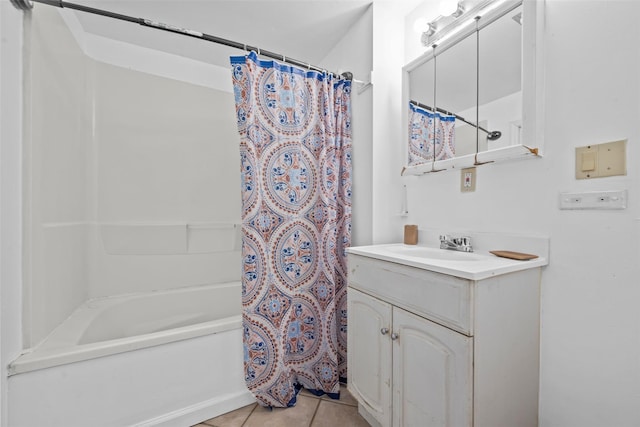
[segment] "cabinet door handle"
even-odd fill
[[[397,333],[392,333],[390,336],[392,340],[397,340],[399,338],[399,334]]]
[[[386,335],[389,331],[389,329],[387,328],[382,328],[381,327],[380,332],[382,335]]]

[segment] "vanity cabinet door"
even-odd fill
[[[401,309],[393,307],[393,330],[395,339],[393,341],[393,427],[422,426],[426,427],[443,426],[470,427],[472,423],[472,355],[473,339]]]
[[[349,330],[348,335],[348,389],[364,408],[381,426],[386,427],[391,426],[391,357],[392,349],[390,336],[392,332],[391,318],[392,310],[391,305],[349,287],[348,294]]]

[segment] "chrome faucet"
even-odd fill
[[[442,235],[439,237],[440,241],[440,248],[443,249],[453,250],[467,252],[473,252],[473,249],[471,245],[471,238],[466,236],[461,237],[453,238],[447,235]]]

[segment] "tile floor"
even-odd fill
[[[318,397],[303,389],[299,393],[296,406],[289,408],[276,408],[269,410],[255,403],[198,424],[192,427],[339,427],[369,427],[368,423],[357,413],[357,403],[344,386],[341,386],[340,400],[334,400],[324,396]]]

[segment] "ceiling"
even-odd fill
[[[321,65],[322,60],[367,10],[372,0],[234,0],[74,0],[70,2],[125,15],[152,20],[182,28],[202,32],[214,36],[257,47],[315,65]],[[83,30],[87,33],[191,58],[202,62],[227,67],[229,56],[242,54],[241,50],[223,46],[213,43],[88,13],[64,9],[70,13],[75,13]]]

